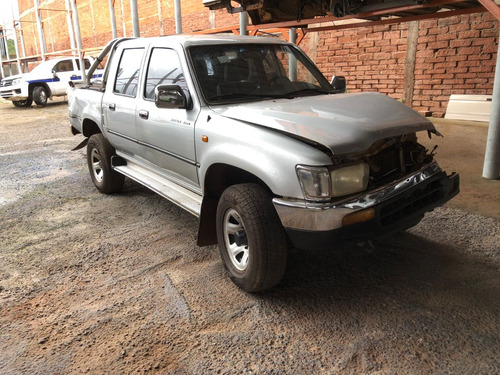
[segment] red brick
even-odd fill
[[[427,48],[436,50],[437,49],[448,48],[449,44],[449,41],[435,41],[437,42],[428,43]]]
[[[477,38],[481,35],[480,34],[479,30],[472,30],[468,31],[459,32],[457,37],[461,39],[472,38]]]
[[[472,45],[473,39],[457,39],[450,41],[450,46],[451,48],[460,47],[468,47]]]

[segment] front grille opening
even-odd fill
[[[412,214],[425,208],[444,197],[444,191],[441,179],[429,182],[426,186],[423,187],[419,185],[417,188],[405,194],[398,199],[389,203],[381,208],[380,215],[380,223],[382,227],[385,227],[393,224],[402,219],[407,217]]]
[[[370,174],[369,189],[373,189],[386,184],[403,177],[408,174],[418,171],[426,164],[432,162],[433,158],[433,154],[417,142],[416,137],[404,136],[403,137],[386,140],[377,151],[370,155],[364,160],[370,165]]]

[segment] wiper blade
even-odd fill
[[[230,94],[218,95],[210,97],[209,99],[210,101],[219,100],[230,99],[251,98],[258,99],[267,98],[271,99],[275,98],[284,97],[283,95],[263,94],[247,93],[232,93]]]
[[[288,97],[294,97],[299,96],[305,94],[330,94],[330,91],[325,90],[320,88],[304,88],[306,89],[302,89],[294,91],[289,92],[283,95],[283,96]]]

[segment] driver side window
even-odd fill
[[[153,100],[156,86],[161,85],[178,85],[183,89],[187,89],[185,78],[177,54],[174,50],[165,48],[154,48],[152,51],[148,67],[144,92],[144,98]]]
[[[72,71],[73,69],[73,65],[72,60],[64,60],[59,62],[55,65],[54,70],[56,72],[65,72]]]

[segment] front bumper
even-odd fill
[[[1,97],[6,100],[15,101],[19,101],[28,99],[28,95],[27,92],[23,92],[22,88],[20,87],[16,87],[12,86],[10,87],[1,87],[0,90],[0,97]]]
[[[277,212],[294,245],[300,248],[308,248],[329,247],[337,241],[354,240],[359,241],[397,230],[405,229],[417,224],[425,213],[445,203],[459,193],[459,174],[453,173],[449,176],[434,162],[425,166],[418,172],[372,191],[340,202],[319,204],[300,201],[275,198],[273,202]]]

